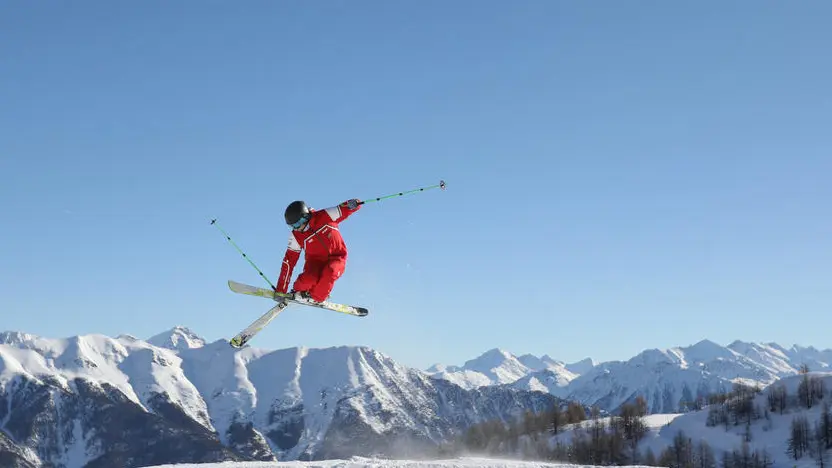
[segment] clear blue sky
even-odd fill
[[[209,222],[214,216],[274,282],[286,246],[285,205],[300,198],[321,209],[352,197],[367,198],[446,181],[449,187],[367,206],[341,227],[351,250],[347,270],[333,292],[334,300],[365,305],[373,311],[365,320],[302,307],[284,313],[253,342],[262,347],[369,345],[410,366],[463,362],[493,347],[567,360],[627,358],[645,348],[685,345],[706,338],[725,344],[736,339],[829,347],[832,324],[832,59],[832,3],[817,0],[802,2],[511,2],[229,2],[188,0],[176,2],[4,2],[0,19],[0,328],[56,337],[95,333],[149,336],[181,323],[211,340],[228,338],[268,308],[269,301],[230,293],[226,279],[265,284]]]

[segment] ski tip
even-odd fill
[[[229,340],[229,345],[234,348],[241,349],[250,340],[250,336],[246,335],[238,335]]]

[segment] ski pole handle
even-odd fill
[[[436,188],[440,188],[445,191],[446,185],[444,180],[440,180],[439,184],[428,187],[426,187],[410,190],[409,191],[396,193],[380,197],[374,198],[359,202],[359,205],[362,205],[366,203],[377,202],[385,199],[402,196],[412,193],[424,191]]]

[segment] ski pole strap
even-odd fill
[[[233,245],[236,249],[257,271],[260,275],[269,285],[274,291],[275,287],[271,282],[255,264],[249,258],[239,247],[223,229],[216,223],[217,219],[212,219],[210,223],[218,228],[222,233],[231,245]]]
[[[411,193],[420,192],[436,188],[441,188],[443,191],[446,187],[444,180],[440,180],[440,183],[436,185],[410,190],[409,191],[396,193],[380,197],[374,198],[359,202],[359,206],[366,203],[377,202],[382,200],[406,195]]]

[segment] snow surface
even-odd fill
[[[649,439],[642,449],[649,446],[657,455],[665,447],[671,444],[674,437],[680,429],[695,441],[704,439],[719,455],[719,451],[729,451],[739,448],[744,438],[745,428],[743,424],[732,426],[726,431],[725,426],[706,427],[708,408],[706,408],[700,411],[684,414],[674,418],[667,426],[662,426],[653,438]],[[786,456],[787,441],[790,436],[791,423],[795,415],[804,414],[812,426],[818,418],[823,405],[817,404],[812,409],[790,408],[782,415],[776,412],[769,414],[770,422],[762,418],[752,423],[751,428],[752,439],[749,443],[750,450],[765,449],[775,459],[775,466],[800,466],[806,462],[810,465],[815,465],[810,456],[796,462]],[[798,384],[803,376],[791,376],[783,379],[779,382],[785,385],[790,396],[796,395]],[[824,379],[828,389],[832,387],[832,373],[811,373]],[[762,408],[767,408],[767,394],[763,391],[754,401]]]
[[[745,436],[745,425],[730,425],[727,431],[724,425],[707,427],[708,407],[703,410],[681,414],[658,414],[645,416],[645,422],[649,429],[648,433],[638,446],[641,453],[650,448],[657,457],[667,447],[673,443],[673,439],[680,430],[695,443],[702,440],[709,444],[718,458],[723,450],[729,452],[740,448]],[[798,415],[806,416],[811,426],[818,420],[822,407],[822,402],[808,410],[800,407],[791,407],[782,415],[775,412],[769,413],[769,421],[763,417],[753,422],[751,428],[750,450],[766,450],[776,466],[800,467],[816,466],[815,460],[805,455],[801,460],[795,461],[786,455],[787,442],[790,436],[790,426],[793,418]],[[790,397],[795,397],[802,375],[781,378],[777,383],[784,385]],[[568,444],[572,439],[575,424],[567,427],[559,434],[552,437],[552,443],[559,441]],[[832,372],[810,373],[810,375],[822,378],[828,390],[832,387]],[[755,398],[755,402],[762,410],[767,408],[767,395],[764,391]],[[588,428],[593,422],[589,420],[580,424]],[[608,426],[610,418],[598,418]]]
[[[472,468],[476,467],[485,468],[581,468],[582,465],[573,465],[527,461],[505,460],[501,459],[468,457],[442,460],[392,460],[356,457],[346,460],[331,460],[308,462],[230,462],[222,463],[162,465],[146,468],[381,468],[385,467],[398,468]]]

